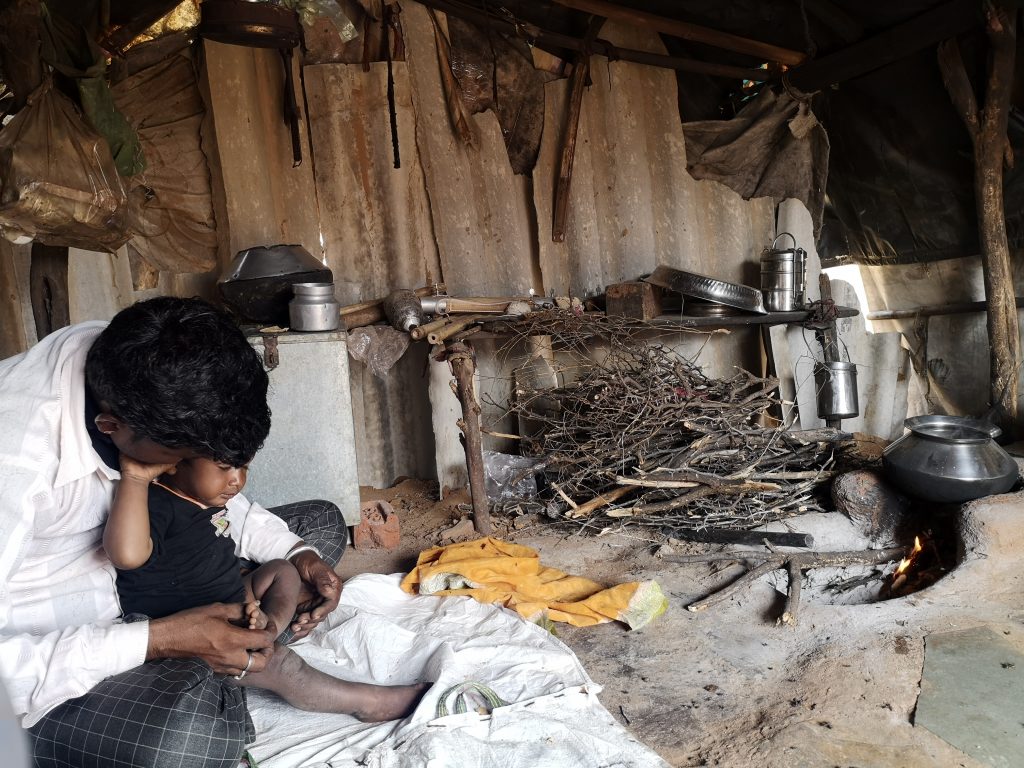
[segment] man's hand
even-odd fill
[[[215,673],[237,675],[245,669],[252,651],[253,661],[247,672],[261,672],[273,653],[275,636],[272,632],[241,627],[234,624],[243,620],[243,605],[217,603],[183,611],[163,618],[150,621],[147,660],[162,658],[188,658],[197,657],[207,662]]]
[[[338,604],[341,592],[341,579],[330,566],[313,551],[303,551],[290,560],[296,568],[302,581],[302,586],[296,611],[296,616],[291,626],[295,639],[301,639],[310,633]]]

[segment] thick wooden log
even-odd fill
[[[976,204],[978,211],[980,244],[987,304],[990,357],[990,397],[996,421],[1007,435],[1018,436],[1017,373],[1020,357],[1019,328],[1012,268],[1006,230],[1003,189],[1003,165],[1007,147],[1007,128],[1014,76],[1017,10],[988,6],[986,27],[991,47],[991,53],[984,105],[979,109],[955,39],[947,40],[939,48],[939,64],[947,90],[970,135],[974,147]]]
[[[787,568],[789,580],[786,604],[778,623],[783,625],[794,626],[798,623],[798,615],[802,585],[802,572],[797,561],[791,560],[787,563]]]

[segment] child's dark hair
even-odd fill
[[[201,299],[159,297],[134,304],[118,313],[93,343],[86,361],[86,379],[94,397],[135,431],[136,435],[169,448],[191,448],[201,455],[236,466],[247,464],[262,445],[270,429],[270,413],[266,400],[268,379],[260,359],[237,326],[223,313]]]

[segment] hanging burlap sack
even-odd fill
[[[13,241],[34,239],[47,244],[113,252],[129,239],[126,193],[115,167],[107,142],[87,126],[70,100],[58,91],[47,81],[30,97],[29,102],[0,132],[0,234]]]

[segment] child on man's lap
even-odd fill
[[[278,635],[287,629],[296,609],[302,584],[299,574],[288,560],[273,560],[242,576],[224,505],[245,486],[247,470],[203,458],[186,459],[175,465],[144,465],[121,454],[122,475],[104,532],[104,548],[118,570],[118,589],[124,613],[141,613],[156,619],[191,607],[218,602],[243,602],[240,623],[252,629],[270,628]],[[393,720],[411,713],[429,685],[381,686],[343,681],[312,668],[287,647],[278,642],[263,672],[236,675],[239,685],[264,688],[275,692],[295,707],[305,710],[349,714],[366,721]]]

